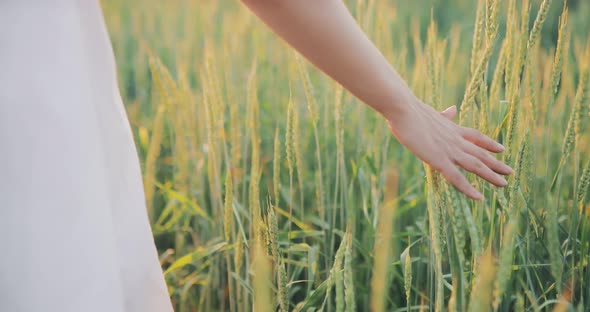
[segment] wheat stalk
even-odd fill
[[[377,226],[374,245],[374,258],[371,281],[371,311],[376,312],[385,311],[387,305],[385,301],[386,293],[388,286],[389,267],[388,263],[392,254],[392,241],[391,237],[393,232],[392,223],[397,202],[398,175],[396,170],[389,170],[384,183],[387,186],[382,205],[378,212],[379,216]],[[407,298],[409,302],[409,286],[411,286],[411,281],[407,282],[406,272],[404,272],[405,280],[408,285],[406,288]],[[409,273],[411,280],[411,270]]]
[[[280,198],[279,194],[281,186],[280,183],[280,178],[281,156],[281,144],[279,134],[279,130],[277,126],[275,133],[274,144],[273,170],[273,186],[274,190],[275,202],[275,206],[279,206]]]

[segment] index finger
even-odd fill
[[[463,137],[474,144],[491,152],[498,153],[502,152],[505,150],[504,146],[487,136],[483,134],[480,131],[470,128],[463,127]]]

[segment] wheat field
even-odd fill
[[[280,40],[237,1],[225,0],[124,1],[102,0],[104,11],[118,64],[119,84],[133,129],[143,170],[146,200],[160,259],[175,311],[590,311],[590,198],[587,194],[590,181],[589,109],[590,101],[590,3],[586,1],[517,0],[389,1],[345,1],[358,22],[421,99],[440,110],[454,104],[460,108],[458,123],[477,129],[504,144],[506,150],[500,157],[515,170],[506,188],[496,188],[468,174],[469,179],[486,197],[481,203],[468,200],[396,141],[383,119],[314,68]]]

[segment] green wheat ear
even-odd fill
[[[536,43],[547,15],[550,5],[552,1],[550,0],[543,0],[534,22],[529,38],[527,42],[527,47],[529,52]]]
[[[353,252],[352,247],[353,239],[351,233],[346,233],[347,239],[345,249],[344,272],[345,301],[346,305],[345,311],[349,312],[353,312],[357,310],[356,305],[354,283],[354,272],[352,263],[353,261]]]
[[[289,307],[288,292],[289,292],[288,281],[283,258],[280,251],[279,244],[279,233],[278,222],[274,207],[272,205],[268,211],[267,219],[268,237],[269,245],[277,278],[277,298],[279,305],[281,311],[288,311]]]
[[[404,276],[404,286],[406,298],[406,302],[408,310],[410,309],[410,305],[412,281],[412,262],[410,254],[408,248],[408,252],[403,261],[404,263],[403,278]]]
[[[336,292],[336,312],[345,312],[345,299],[344,301],[345,294],[344,287],[345,289],[344,283],[343,264],[345,256],[345,252],[348,236],[344,235],[341,242],[340,246],[336,253],[335,259],[331,273],[332,272],[334,276],[334,281]]]
[[[567,7],[564,6],[563,12],[560,18],[560,24],[557,45],[553,65],[551,69],[550,88],[549,90],[550,94],[548,107],[552,107],[555,102],[558,91],[559,82],[561,81],[561,75],[563,67],[563,49],[569,47],[569,43],[566,38],[569,38],[567,28],[568,12]],[[569,148],[573,142],[574,129],[575,107],[572,116],[568,122],[568,130],[569,128],[572,134],[566,134],[566,138],[564,140],[562,151],[562,156],[567,152],[566,148]],[[563,156],[558,164],[558,168],[551,183],[550,189],[552,190],[556,184],[560,172],[563,164],[564,157]]]

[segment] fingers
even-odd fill
[[[457,113],[457,111],[456,106],[451,106],[441,112],[441,116],[442,115],[446,118],[452,121],[455,117]]]
[[[439,170],[447,180],[450,183],[467,196],[475,200],[483,200],[483,195],[479,192],[470,184],[466,178],[456,166],[452,163],[448,162],[444,167]]]
[[[504,151],[504,147],[499,143],[488,137],[477,130],[469,128],[462,128],[463,137],[474,144],[491,152],[499,153]]]
[[[485,164],[489,168],[497,173],[504,175],[509,175],[514,171],[510,167],[494,157],[485,150],[475,145],[470,143],[466,143],[465,151],[473,156],[477,158]]]
[[[503,187],[507,184],[506,180],[491,169],[479,159],[471,155],[466,153],[456,160],[457,165],[477,175],[491,183],[499,187]]]
[[[476,200],[483,200],[483,195],[472,186],[464,175],[457,166],[475,174],[496,186],[503,187],[507,185],[507,181],[500,175],[510,175],[513,171],[510,167],[498,160],[488,152],[500,153],[504,151],[504,147],[496,141],[476,130],[471,128],[457,126],[461,137],[467,141],[455,141],[458,145],[451,149],[451,153],[444,164],[438,166],[437,170],[442,173],[446,180],[467,196]],[[456,117],[457,111],[454,105],[439,113],[449,121],[451,121]]]

